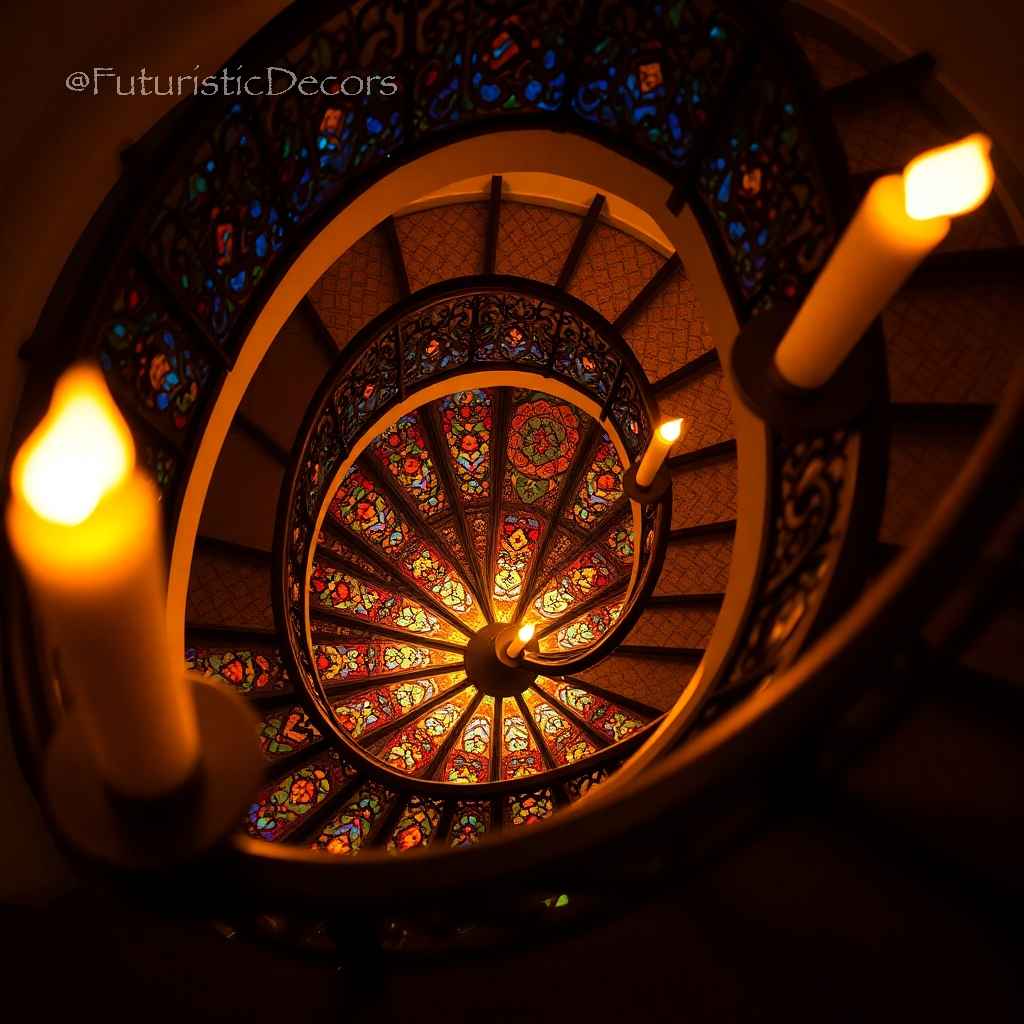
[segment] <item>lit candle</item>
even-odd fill
[[[98,369],[79,365],[66,372],[57,383],[48,413],[19,451],[12,467],[12,495],[7,511],[7,527],[12,547],[32,590],[35,605],[60,656],[60,671],[102,777],[112,791],[126,797],[145,798],[167,794],[185,781],[197,766],[199,753],[196,711],[181,666],[172,656],[165,619],[165,572],[157,495],[153,483],[137,468],[131,435],[112,400]]]
[[[645,488],[651,485],[674,443],[682,436],[684,422],[681,417],[663,422],[656,430],[636,472],[636,483],[638,487]]]
[[[989,195],[994,181],[989,155],[991,143],[987,136],[976,133],[956,143],[929,151],[910,162],[902,174],[882,177],[873,184],[775,352],[775,366],[783,378],[791,384],[808,389],[818,388],[830,378],[870,325],[921,261],[946,237],[951,217],[975,210]]]
[[[526,646],[533,638],[535,631],[535,626],[532,624],[527,624],[520,627],[517,632],[516,637],[509,645],[506,651],[508,658],[513,659],[519,658]]]

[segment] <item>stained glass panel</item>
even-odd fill
[[[326,549],[355,569],[362,575],[381,583],[390,584],[394,582],[393,577],[379,566],[355,551],[352,546],[332,533],[322,530],[317,536],[317,545]]]
[[[505,806],[505,818],[508,825],[515,827],[535,824],[551,816],[554,812],[554,803],[551,789],[543,789],[534,792],[506,797]]]
[[[403,576],[427,591],[454,613],[473,630],[480,628],[485,622],[464,580],[434,545],[413,531],[389,500],[361,470],[354,466],[346,475],[331,502],[331,513],[341,525],[381,551],[383,555],[394,563]]]
[[[562,570],[557,577],[547,583],[534,603],[533,608],[546,619],[558,619],[577,604],[593,597],[616,579],[616,573],[608,559],[595,547],[591,547]]]
[[[289,693],[292,686],[283,662],[278,652],[274,648],[226,647],[196,645],[187,648],[185,654],[185,665],[187,670],[212,677],[233,687],[243,694],[258,693]]]
[[[422,515],[430,519],[448,510],[449,505],[428,449],[426,438],[420,425],[419,414],[414,413],[400,418],[393,427],[377,436],[371,443],[370,449],[378,461],[391,475],[398,486]]]
[[[475,687],[469,686],[450,699],[436,706],[412,723],[388,737],[381,743],[376,753],[378,757],[394,770],[409,775],[420,775],[430,766],[445,739],[454,729],[476,693]]]
[[[628,513],[616,521],[602,540],[602,545],[621,566],[631,566],[635,552],[635,530],[632,515]]]
[[[493,415],[492,397],[490,392],[482,390],[471,390],[444,397],[439,406],[443,433],[461,499],[470,504],[486,501],[490,493],[490,450]]]
[[[522,589],[542,537],[545,525],[544,521],[537,516],[522,512],[504,512],[500,521],[493,591],[495,613],[501,621],[509,621],[522,593]]]
[[[455,847],[472,845],[479,841],[491,826],[492,810],[490,801],[460,801],[456,803],[448,836],[448,846]]]
[[[503,494],[504,499],[549,510],[555,507],[561,485],[574,457],[581,439],[583,414],[572,405],[542,394],[517,391],[512,412],[507,445],[507,460]]]
[[[623,494],[622,486],[623,468],[617,450],[607,435],[603,435],[592,461],[585,474],[575,499],[565,514],[566,518],[580,528],[588,531],[596,526]]]
[[[501,718],[501,728],[500,775],[502,780],[528,777],[544,770],[544,763],[539,748],[515,698],[507,697],[502,699]]]
[[[566,715],[547,701],[532,688],[524,692],[523,698],[554,761],[558,765],[571,764],[596,752],[597,747]]]
[[[290,834],[307,814],[356,774],[356,770],[335,751],[330,750],[264,788],[247,812],[246,826],[251,835],[271,841],[278,841]]]
[[[597,730],[603,733],[612,741],[619,741],[638,731],[645,723],[641,717],[589,691],[567,682],[539,676],[537,683],[541,690],[570,708]]]
[[[135,271],[129,270],[122,285],[115,293],[107,320],[101,329],[99,356],[101,366],[116,393],[130,395],[133,406],[148,413],[152,419],[177,432],[183,431],[190,425],[210,382],[211,364],[201,345],[156,299],[147,285]]]
[[[393,591],[361,579],[348,572],[319,561],[314,563],[310,581],[311,596],[322,606],[367,622],[376,623],[420,635],[463,642],[466,637],[418,603]]]
[[[779,299],[794,301],[802,295],[822,263],[835,236],[827,200],[792,71],[782,65],[791,56],[772,48],[752,77],[726,129],[710,145],[698,171],[697,190],[712,218],[721,244],[733,264],[737,286],[744,299],[752,299],[771,274]]]
[[[258,739],[261,751],[266,758],[273,760],[300,750],[323,737],[302,706],[293,705],[287,708],[270,711],[262,716]]]
[[[411,849],[427,846],[435,836],[445,802],[418,795],[413,795],[393,827],[385,848],[390,853],[398,853]]]
[[[345,804],[342,809],[329,820],[311,846],[312,849],[338,856],[350,856],[356,854],[371,835],[375,826],[394,799],[394,794],[381,784],[368,779]]]
[[[474,711],[450,751],[439,777],[443,781],[454,783],[479,783],[490,779],[493,738],[495,700],[490,696],[485,696]]]
[[[314,646],[314,664],[322,681],[339,683],[353,681],[366,677],[386,675],[427,668],[431,666],[450,664],[463,660],[457,652],[437,650],[390,640],[340,645],[318,644]]]
[[[465,679],[464,673],[456,672],[447,674],[399,682],[369,689],[332,701],[332,708],[340,725],[353,740],[359,740],[411,712],[427,701],[460,685]]]
[[[553,653],[585,647],[597,642],[609,631],[618,619],[624,602],[620,601],[592,609],[555,631],[539,639],[539,648],[542,652]]]

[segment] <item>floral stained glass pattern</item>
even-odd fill
[[[300,750],[322,738],[322,734],[313,723],[304,709],[299,705],[293,705],[285,709],[271,711],[264,715],[261,721],[258,739],[261,752],[266,758],[273,760]]]
[[[401,813],[391,832],[386,845],[386,850],[390,853],[399,853],[408,850],[427,846],[435,836],[440,821],[444,802],[419,795],[413,795]]]
[[[493,415],[493,405],[491,393],[483,390],[471,390],[444,397],[439,404],[443,434],[461,499],[470,504],[486,501],[490,494],[490,451]]]
[[[331,818],[311,845],[312,849],[338,856],[350,856],[356,854],[373,832],[374,827],[393,800],[395,795],[382,785],[372,780],[364,783],[337,814]]]
[[[565,516],[580,528],[588,531],[595,527],[622,495],[623,466],[613,443],[606,435],[599,444],[591,464],[586,472],[575,499]]]
[[[260,693],[285,693],[292,689],[290,680],[279,654],[271,649],[209,647],[196,645],[185,650],[185,669],[214,678],[233,687],[243,694]]]
[[[322,562],[315,562],[310,581],[311,594],[322,606],[363,621],[438,639],[464,641],[465,637],[446,622],[440,620],[420,604],[392,591]]]
[[[610,741],[617,742],[631,735],[645,725],[639,716],[589,691],[563,681],[558,681],[545,677],[539,677],[537,684],[541,690],[571,709],[593,727],[607,736]]]
[[[635,531],[631,514],[627,513],[622,519],[615,523],[602,540],[603,547],[622,565],[628,565],[632,563],[635,552]]]
[[[414,413],[400,418],[392,428],[378,435],[371,444],[371,450],[382,466],[388,470],[400,488],[409,498],[418,511],[429,519],[448,510],[448,501],[440,482],[435,466],[427,448],[427,442],[420,424],[418,414]]]
[[[611,775],[611,770],[605,766],[593,770],[582,776],[568,781],[565,786],[570,799],[573,803],[607,780]]]
[[[493,592],[496,613],[504,621],[508,621],[522,593],[522,588],[532,562],[537,552],[543,529],[542,521],[536,516],[519,512],[506,512],[501,519]]]
[[[102,368],[117,390],[131,393],[151,415],[176,431],[182,431],[190,424],[210,377],[211,364],[186,331],[157,301],[136,272],[130,271],[114,298],[100,344],[99,357]]]
[[[503,494],[505,499],[549,510],[555,506],[561,484],[579,445],[581,434],[582,413],[572,405],[542,394],[517,392],[509,429],[507,448],[507,464]]]
[[[428,591],[445,606],[457,614],[474,631],[485,622],[472,597],[464,580],[434,545],[414,532],[372,481],[355,466],[342,481],[331,503],[331,512],[341,525],[381,551],[408,580]]]
[[[377,750],[377,756],[395,771],[410,775],[419,775],[426,771],[436,756],[443,741],[454,729],[476,693],[475,687],[469,686],[450,699],[436,706],[409,725],[386,738]]]
[[[440,775],[442,781],[463,784],[485,782],[490,778],[493,737],[495,700],[490,696],[485,696],[474,711],[450,751]]]
[[[410,713],[425,702],[453,689],[464,681],[465,674],[458,672],[444,675],[400,682],[365,690],[332,702],[332,708],[339,724],[353,740],[358,740]]]
[[[353,643],[341,645],[321,644],[314,645],[314,663],[321,680],[343,682],[352,681],[367,677],[386,675],[428,668],[435,665],[451,664],[461,660],[461,656],[455,652],[436,650],[397,641],[374,641],[367,643]]]
[[[292,832],[306,815],[355,775],[355,769],[343,760],[337,752],[332,749],[266,787],[250,807],[247,814],[246,825],[251,835],[271,841],[279,841]]]
[[[448,836],[448,846],[455,847],[472,845],[479,841],[490,828],[492,815],[491,805],[489,801],[461,801],[456,803]]]
[[[561,651],[574,650],[597,642],[608,632],[618,619],[624,604],[620,601],[590,610],[556,631],[541,638],[539,645],[541,652],[550,653]]]
[[[548,583],[534,603],[534,607],[544,618],[551,619],[559,618],[578,603],[592,597],[616,579],[616,573],[609,561],[597,548],[590,548],[572,562],[554,579]]]
[[[554,762],[559,765],[571,764],[596,752],[596,746],[565,714],[549,703],[535,690],[529,689],[523,695],[524,701],[533,718]]]
[[[516,827],[535,824],[551,816],[554,811],[553,796],[550,789],[543,789],[535,792],[518,795],[508,796],[505,802],[505,816],[507,824]]]
[[[515,697],[507,697],[502,699],[501,722],[501,741],[500,772],[502,780],[522,778],[537,774],[544,769],[542,756],[527,722],[524,717]]]

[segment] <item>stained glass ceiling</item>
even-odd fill
[[[313,562],[309,594],[313,665],[338,732],[376,763],[402,777],[465,785],[529,778],[588,759],[639,730],[647,719],[575,683],[538,674],[516,694],[489,692],[488,680],[468,677],[463,657],[471,637],[490,624],[535,623],[540,653],[581,652],[599,641],[618,618],[634,560],[633,517],[622,489],[623,465],[613,440],[592,417],[561,397],[517,388],[490,388],[452,393],[404,415],[368,444],[331,496]],[[398,799],[386,789],[363,795],[370,804]],[[336,839],[328,828],[318,842],[327,850]]]

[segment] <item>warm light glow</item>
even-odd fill
[[[527,644],[533,639],[535,628],[534,624],[525,624],[518,629],[515,639],[510,643],[506,649],[505,654],[509,659],[516,659],[520,657]]]
[[[681,417],[663,422],[658,428],[658,433],[663,440],[671,444],[678,440],[682,432],[683,420]]]
[[[920,220],[959,215],[972,211],[982,204],[991,192],[995,180],[989,156],[992,141],[985,134],[975,133],[955,143],[927,151],[910,162],[903,172],[906,214],[913,219]]]
[[[134,448],[129,430],[118,412],[100,372],[90,366],[76,366],[65,373],[57,383],[47,414],[20,449],[13,467],[14,489],[37,515],[50,522],[70,526],[80,524],[89,517],[106,494],[125,480],[134,466]]]

